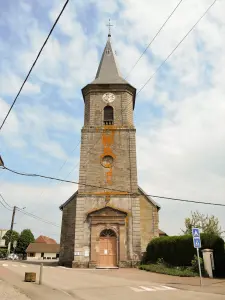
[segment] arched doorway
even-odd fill
[[[100,234],[100,242],[99,240],[100,245],[99,250],[99,266],[102,267],[113,267],[117,265],[117,238],[116,234],[113,230],[109,229],[104,229]]]

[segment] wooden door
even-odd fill
[[[117,254],[117,241],[116,237],[104,236],[106,237],[100,237],[100,245],[99,262],[99,266],[102,267],[111,267],[116,266]]]

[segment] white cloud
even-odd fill
[[[164,73],[162,77],[160,72],[154,77],[139,95],[136,103],[137,118],[137,139],[139,183],[148,193],[204,201],[224,203],[225,185],[225,162],[224,158],[225,146],[225,130],[224,83],[225,43],[224,39],[225,21],[223,15],[225,4],[219,0],[190,35],[180,46],[162,69]],[[82,1],[71,3],[65,11],[57,29],[51,37],[33,73],[36,79],[53,90],[57,89],[63,103],[68,99],[75,99],[75,94],[94,77],[97,65],[97,47],[103,48],[107,37],[106,23],[110,12],[114,12],[112,38],[121,70],[126,75],[146,46],[178,2],[177,0],[159,1],[142,0],[138,2],[133,0],[123,1],[107,1],[95,1],[99,18],[96,32],[88,37],[75,8],[85,8],[88,4]],[[65,148],[48,134],[51,129],[59,136],[74,132],[78,133],[82,125],[82,120],[76,120],[73,115],[63,110],[57,110],[49,103],[39,103],[22,105],[10,116],[8,128],[4,138],[15,142],[21,133],[24,142],[28,139],[34,147],[61,159],[66,157]],[[128,80],[137,88],[141,87],[212,2],[208,0],[184,1],[150,48],[132,72]],[[179,233],[182,226],[184,218],[188,216],[191,210],[198,209],[205,213],[214,214],[219,217],[223,227],[225,227],[222,209],[206,206],[196,206],[177,202],[158,200],[162,206],[160,214],[160,227],[170,234]],[[32,16],[28,23],[26,34],[28,45],[22,52],[16,66],[27,71],[48,32]],[[70,188],[62,193],[56,188],[49,189],[45,189],[45,203],[58,196],[57,205],[72,194]],[[22,200],[25,195],[37,201],[32,195],[37,194],[34,187],[26,186],[16,189]],[[62,5],[61,1],[55,1],[49,12],[50,22],[54,20]],[[150,108],[153,103],[160,111],[160,117]],[[13,203],[14,196],[8,184],[8,196]],[[73,100],[70,104],[74,107],[81,104]],[[38,81],[32,80],[32,85],[36,85]],[[12,89],[13,85],[8,88],[8,94]],[[35,207],[35,203],[31,202],[30,207]],[[19,127],[23,126],[23,134]],[[6,105],[1,100],[0,105]],[[44,210],[40,214],[46,215]],[[56,213],[55,218],[60,218]],[[44,100],[45,95],[41,94]]]
[[[5,95],[14,96],[14,98],[19,91],[19,90],[25,78],[23,79],[14,73],[10,71],[5,70],[4,73],[0,74],[0,95]],[[27,80],[21,93],[27,95],[36,94],[40,93],[41,90],[39,85],[37,84],[32,83],[28,81]]]
[[[2,137],[6,140],[8,140],[8,144],[12,147],[23,147],[25,146],[25,142],[24,141],[19,135],[19,121],[16,114],[12,111],[10,115],[6,121],[4,125],[4,130],[2,129],[1,133]],[[1,97],[0,99],[0,123],[1,125],[4,119],[10,107]],[[7,138],[11,137],[10,138],[10,139]]]
[[[33,179],[34,185],[31,179],[29,184],[9,183],[2,180],[1,192],[5,199],[11,206],[15,205],[20,208],[26,207],[25,211],[29,212],[35,215],[60,226],[61,222],[61,212],[58,207],[67,200],[76,190],[76,185],[70,184],[60,184],[52,185],[51,183],[45,184],[41,182],[39,185],[35,184],[35,179]],[[35,233],[36,237],[41,234],[51,236],[59,241],[60,232],[60,228],[55,226],[46,224],[31,217],[25,215],[17,211],[15,218],[15,224],[14,228],[19,232],[26,228],[30,228]],[[9,228],[9,221],[12,212],[4,209],[4,214],[1,214],[1,224],[2,228]],[[3,207],[0,211],[3,212]],[[5,171],[0,171],[1,172],[7,172]]]
[[[34,71],[36,78],[45,83],[56,86],[59,90],[62,97],[65,101],[74,97],[75,92],[79,90],[91,80],[94,76],[94,71],[97,67],[97,50],[96,45],[91,43],[92,39],[87,37],[79,21],[77,20],[76,9],[75,5],[71,4],[67,7],[57,25],[57,30],[67,38],[65,42],[61,42],[56,36],[54,31],[45,47],[39,60],[38,61]],[[49,33],[42,30],[43,29],[34,22],[27,30],[27,35],[29,38],[29,44],[28,49],[21,54],[19,60],[19,66],[24,66],[27,70],[33,61],[35,56],[47,35]],[[55,4],[49,13],[51,23],[53,23],[61,8],[62,3],[56,1]]]
[[[114,15],[112,14],[116,13],[119,8],[119,3],[116,1],[112,0],[108,0],[107,2],[103,0],[97,0],[99,1],[91,0],[89,1],[93,3],[94,3],[102,13],[107,14],[109,14],[109,16]]]
[[[58,140],[53,140],[49,133],[53,130],[66,134],[70,133],[74,134],[80,131],[82,122],[81,119],[75,118],[59,110],[51,109],[47,105],[29,104],[22,104],[17,109],[17,111],[12,111],[7,120],[2,130],[2,136],[7,145],[13,147],[24,147],[29,144],[29,146],[34,146],[35,148],[40,150],[49,156],[56,157],[60,159],[66,159],[68,156],[65,151],[63,145],[60,145]],[[5,101],[0,99],[0,106],[2,113],[2,122],[9,108]]]
[[[149,193],[171,197],[189,199],[199,201],[225,203],[224,199],[225,187],[225,161],[224,157],[225,149],[225,112],[224,93],[218,90],[204,91],[193,97],[188,97],[174,106],[172,112],[169,106],[165,118],[157,122],[154,119],[139,128],[137,143],[138,151],[139,181]],[[166,202],[160,201],[162,205],[161,218],[161,223],[165,230],[169,219],[172,218],[172,212],[175,208],[177,204],[170,201]],[[177,224],[181,224],[183,219],[187,216],[190,211],[195,209],[194,205],[185,206],[183,203],[184,210],[177,211],[176,222],[166,230],[170,233],[178,233],[180,228],[177,228]],[[198,206],[197,208],[209,214],[214,213],[219,216],[223,227],[225,227],[221,209],[215,208]]]

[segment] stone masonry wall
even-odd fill
[[[90,234],[91,230],[89,222],[87,218],[88,212],[105,207],[106,203],[105,197],[86,195],[80,195],[77,199],[77,215],[76,222],[75,245],[74,252],[78,254],[74,258],[73,267],[88,267],[89,260],[89,256],[85,256],[85,252],[90,254],[90,246],[91,238]],[[127,223],[127,233],[125,233],[125,237],[127,241],[127,251],[126,256],[130,261],[136,259],[140,253],[141,246],[140,241],[140,213],[139,198],[120,195],[122,196],[111,196],[110,201],[106,204],[112,207],[123,210],[128,212]]]
[[[133,97],[131,93],[125,90],[119,91],[113,87],[112,89],[107,91],[103,90],[96,91],[92,91],[85,96],[85,112],[84,117],[85,115],[84,123],[86,127],[96,127],[103,126],[104,114],[104,107],[108,105],[102,100],[102,96],[107,92],[113,93],[116,97],[113,103],[108,104],[113,107],[114,113],[114,125],[119,126],[133,126]]]
[[[76,195],[64,208],[62,214],[61,234],[60,245],[59,265],[71,266],[73,260],[74,254],[75,232],[75,228],[76,206]]]
[[[146,251],[146,247],[153,237],[157,237],[159,236],[158,223],[158,212],[157,207],[156,207],[146,199],[146,197],[142,195],[140,195],[140,218],[141,238],[141,251],[144,252]]]
[[[128,192],[137,192],[137,178],[136,155],[136,144],[135,137],[136,131],[133,125],[133,95],[134,89],[129,87],[129,85],[111,85],[107,86],[103,85],[96,86],[96,85],[85,92],[85,117],[84,126],[82,130],[81,144],[79,186],[79,193],[90,192],[98,192],[104,190],[104,187],[116,190],[120,190]],[[103,121],[104,115],[104,108],[107,104],[102,99],[103,94],[107,92],[111,92],[115,94],[116,98],[110,105],[114,110],[114,125],[105,126]],[[106,154],[114,157],[113,167],[108,170],[102,166],[101,161]],[[103,188],[95,188],[98,186]]]
[[[127,211],[126,225],[124,225],[123,234],[127,253],[123,255],[130,261],[139,259],[141,250],[140,205],[138,193],[137,178],[135,129],[133,125],[133,97],[136,90],[127,84],[123,85],[89,85],[83,91],[85,99],[85,117],[84,126],[82,130],[80,162],[80,172],[78,193],[76,203],[75,234],[75,242],[73,250],[74,254],[73,267],[88,267],[90,256],[90,244],[91,238],[90,234],[91,230],[89,221],[87,217],[89,212],[94,209],[98,209],[108,205]],[[107,104],[102,99],[103,93],[110,92],[114,93],[116,97],[115,101],[109,104],[113,107],[114,113],[114,121],[113,125],[105,125],[103,121],[104,115],[104,108]],[[111,156],[113,161],[110,165],[104,166],[102,159],[107,156]]]
[[[96,192],[104,190],[105,185],[106,186],[111,189],[127,192],[137,192],[137,173],[136,164],[135,129],[115,129],[113,128],[108,130],[108,133],[103,129],[83,129],[82,132],[81,155],[80,162],[79,192]],[[115,156],[111,172],[112,182],[108,186],[106,183],[106,170],[101,163],[102,156],[104,156],[104,145],[102,141],[105,134],[107,134],[112,138],[113,143],[110,148]],[[103,188],[95,188],[98,186]]]

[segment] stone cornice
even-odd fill
[[[81,90],[85,103],[85,97],[89,94],[93,92],[95,93],[100,92],[98,93],[111,92],[127,92],[132,95],[133,101],[133,110],[135,106],[136,90],[134,87],[129,84],[88,84]]]

